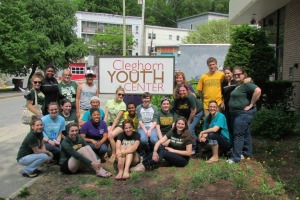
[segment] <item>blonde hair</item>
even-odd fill
[[[117,95],[118,91],[123,91],[125,94],[125,91],[123,87],[121,86],[120,86],[116,89],[116,93]]]

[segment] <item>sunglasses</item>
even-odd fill
[[[41,81],[33,81],[34,84],[41,84]]]
[[[170,101],[170,99],[166,97],[165,97],[160,100],[162,101],[167,101],[165,100]]]
[[[121,93],[116,94],[119,96],[124,96],[126,94]]]
[[[238,78],[241,74],[242,76],[242,73],[235,73],[237,74],[233,74],[233,76],[238,76]]]

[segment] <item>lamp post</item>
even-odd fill
[[[145,40],[144,42],[145,38],[144,27],[145,9],[145,1],[147,0],[138,0],[138,4],[142,4],[142,17],[141,32],[141,42],[140,55],[145,55]]]
[[[126,15],[125,8],[126,10],[125,5],[125,0],[123,0],[123,56],[126,56]]]

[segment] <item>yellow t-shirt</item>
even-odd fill
[[[129,113],[127,110],[125,113],[124,111],[123,117],[124,115],[124,119],[131,119],[133,120],[134,126],[134,131],[137,131],[138,123],[138,118],[136,116],[132,119],[133,118],[130,118]]]
[[[199,81],[197,86],[197,90],[202,91],[204,101],[203,105],[204,109],[208,109],[208,105],[209,101],[213,100],[217,101],[217,102],[219,106],[222,102],[222,82],[224,78],[224,73],[219,71],[215,72],[217,73],[212,74],[209,72],[205,74],[202,75]]]

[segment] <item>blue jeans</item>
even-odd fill
[[[146,145],[148,142],[148,137],[144,131],[139,126],[138,131],[139,135],[140,133],[140,140],[142,144]],[[150,142],[154,145],[158,140],[157,131],[155,127],[151,132],[150,138]],[[145,126],[145,127],[148,131],[150,128],[151,127]]]
[[[104,143],[101,145],[99,149],[96,149],[95,145],[93,143],[87,142],[87,143],[99,157],[103,156],[108,150],[108,148],[106,144]],[[96,141],[98,142],[101,140]]]
[[[233,152],[232,157],[231,159],[236,162],[239,162],[242,154],[246,157],[252,157],[252,138],[250,130],[250,124],[256,111],[256,108],[254,108],[248,111],[244,111],[236,113],[232,112],[230,114],[232,123],[233,133]]]
[[[58,146],[54,145],[56,146],[53,146],[47,142],[45,144],[46,150],[50,151],[53,155],[53,160],[58,161],[60,160],[60,145]]]
[[[198,124],[200,120],[203,115],[203,111],[200,112],[196,114],[195,115],[193,119],[193,120],[189,126],[189,131],[191,132],[193,139],[193,151],[197,150],[196,149],[196,145],[197,137],[195,133],[195,128],[197,124]]]
[[[38,154],[30,154],[19,159],[19,161],[18,161],[21,165],[26,166],[23,170],[23,173],[31,174],[32,173],[39,167],[45,163],[51,160],[52,158],[46,154],[44,153],[40,153]]]

